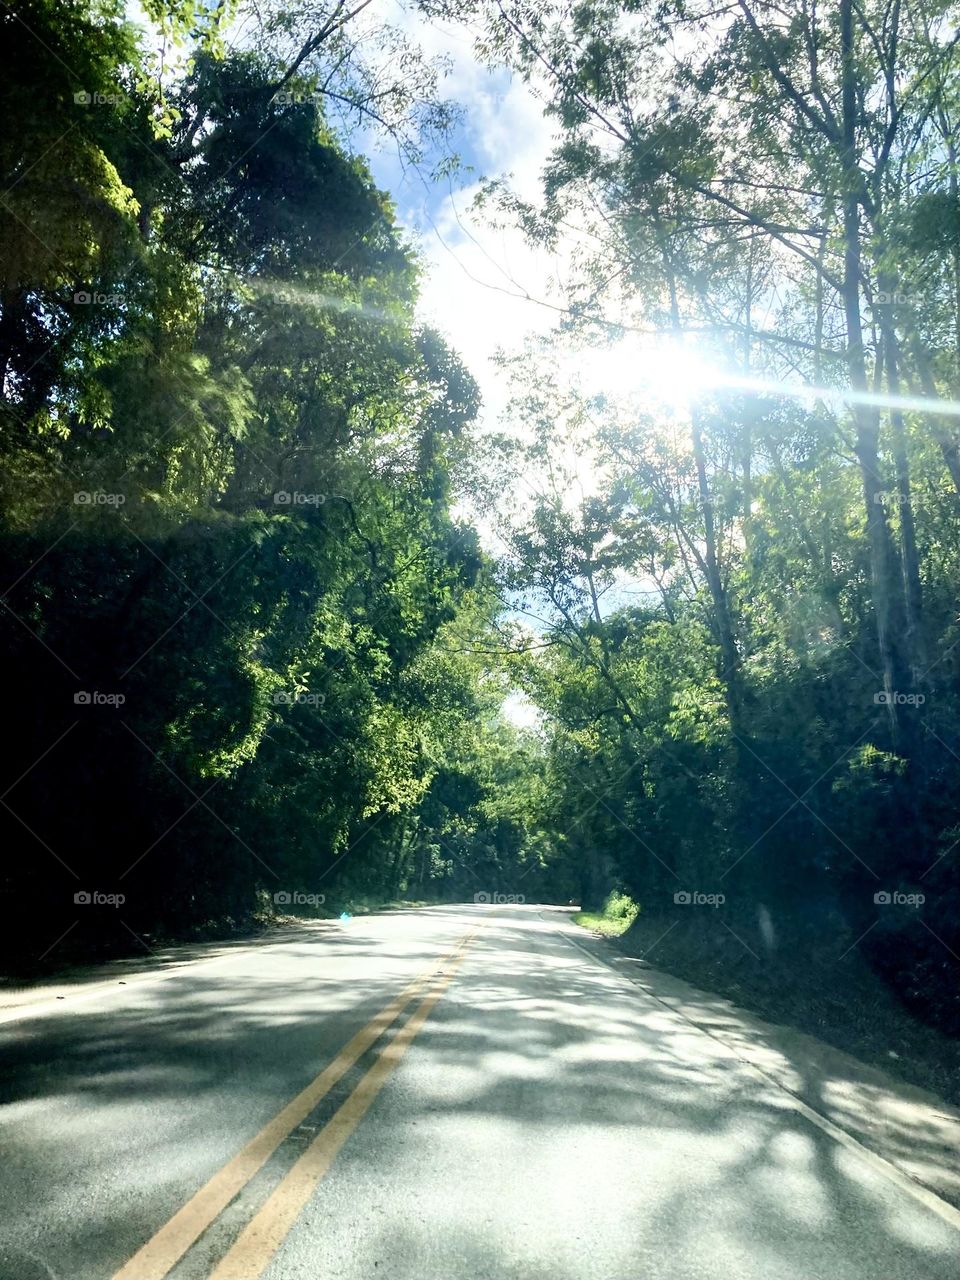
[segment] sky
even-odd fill
[[[481,428],[492,429],[498,425],[507,400],[504,378],[492,360],[499,348],[518,350],[529,333],[545,334],[556,322],[555,314],[518,294],[547,297],[549,280],[557,266],[544,255],[536,255],[517,230],[494,230],[470,208],[483,179],[506,178],[519,196],[533,200],[539,193],[541,169],[551,148],[552,131],[540,104],[522,80],[504,69],[489,71],[476,62],[468,35],[448,26],[419,24],[416,37],[429,54],[449,57],[452,65],[445,89],[463,108],[463,118],[449,144],[462,157],[465,169],[456,180],[434,184],[402,166],[395,152],[373,149],[367,154],[376,180],[394,199],[400,221],[414,235],[427,269],[421,292],[420,311],[423,318],[442,332],[478,381],[483,401]],[[516,689],[506,700],[501,713],[517,727],[537,728],[542,717],[527,695]],[[485,541],[497,541],[489,527],[481,532]]]
[[[490,360],[498,348],[518,350],[528,332],[545,333],[556,323],[556,313],[518,295],[525,290],[538,299],[548,296],[548,279],[562,265],[532,251],[518,230],[495,232],[470,210],[473,201],[484,179],[509,177],[511,188],[521,197],[534,199],[540,191],[540,172],[551,146],[551,127],[529,87],[505,68],[490,71],[477,62],[470,33],[464,27],[424,20],[418,10],[400,0],[378,0],[359,23],[387,24],[403,31],[427,56],[448,59],[450,70],[440,92],[463,109],[463,118],[440,152],[427,158],[423,173],[402,164],[395,144],[371,131],[360,130],[349,140],[368,162],[377,184],[393,198],[399,220],[422,255],[426,267],[419,307],[421,317],[444,335],[478,381],[484,399],[483,425],[495,425],[506,402],[502,380]],[[464,170],[451,181],[431,182],[428,170],[452,151],[461,156]],[[146,32],[152,29],[139,0],[128,0],[128,14]],[[250,15],[232,28],[230,43],[244,46]]]
[[[414,20],[395,4],[393,17],[385,5],[380,16],[407,28],[428,55],[448,57],[452,66],[443,91],[463,108],[463,118],[448,144],[463,159],[464,171],[453,180],[432,184],[426,176],[402,165],[394,149],[372,146],[366,155],[379,185],[393,196],[401,223],[411,232],[428,268],[420,299],[420,315],[444,334],[479,383],[484,400],[483,425],[494,425],[505,404],[503,379],[490,360],[498,348],[519,349],[528,332],[547,333],[557,318],[550,310],[518,295],[524,290],[539,299],[547,296],[549,279],[558,266],[546,255],[533,252],[518,230],[494,231],[470,206],[484,179],[508,177],[512,189],[525,199],[538,196],[541,171],[551,146],[552,130],[531,90],[507,69],[487,70],[476,61],[468,32],[451,26]]]
[[[564,259],[533,249],[518,229],[495,229],[471,205],[484,180],[505,178],[516,195],[539,204],[542,170],[555,142],[555,126],[526,82],[506,69],[487,70],[475,57],[469,32],[449,24],[427,23],[388,0],[377,16],[404,28],[428,56],[442,56],[451,62],[443,93],[462,107],[462,119],[447,145],[463,159],[464,171],[451,181],[436,183],[402,163],[395,149],[367,136],[362,147],[378,184],[393,197],[399,219],[416,243],[427,267],[419,304],[421,317],[443,333],[479,383],[483,401],[479,429],[504,428],[522,434],[522,423],[504,420],[509,391],[504,373],[493,361],[498,350],[520,351],[529,335],[544,336],[557,327],[558,313],[532,298],[563,304]],[[622,392],[624,375],[655,391],[658,376],[672,367],[643,340],[628,339],[616,348],[580,354],[569,362],[571,378],[589,391]],[[625,574],[603,601],[606,609],[638,603],[638,595],[655,594],[654,584]],[[566,458],[579,477],[569,494],[570,504],[577,504],[596,489],[596,475],[587,454]],[[504,549],[494,519],[466,510],[486,549],[495,556]],[[539,482],[540,476],[521,477],[503,507],[513,516]],[[519,694],[506,710],[517,723],[533,723],[534,711]],[[684,383],[689,388],[691,365],[684,357]],[[658,388],[669,404],[671,387]]]
[[[518,228],[494,229],[472,202],[486,179],[504,179],[518,197],[540,204],[542,171],[556,139],[555,126],[528,85],[504,67],[491,71],[477,61],[468,30],[452,25],[426,21],[394,0],[385,0],[377,16],[404,29],[429,57],[445,57],[451,66],[442,91],[462,107],[463,117],[446,146],[461,156],[465,168],[454,180],[437,182],[402,163],[394,146],[368,133],[361,146],[378,184],[393,197],[399,219],[418,247],[426,267],[419,306],[421,316],[444,335],[478,381],[483,399],[480,429],[508,426],[515,433],[523,424],[502,421],[509,395],[505,375],[492,359],[498,350],[520,352],[528,335],[544,336],[556,328],[559,316],[552,306],[564,304],[562,288],[574,232],[566,231],[556,255],[531,247]],[[628,335],[614,346],[561,355],[557,366],[587,393],[653,397],[670,410],[683,413],[704,369],[693,350],[674,351],[639,335]],[[579,501],[596,487],[588,457],[576,458],[580,484],[570,501]],[[480,529],[485,542],[492,536],[489,526]]]
[[[444,155],[429,156],[422,172],[404,163],[391,140],[362,131],[350,140],[364,156],[378,185],[392,197],[399,221],[420,253],[424,266],[419,305],[420,318],[441,332],[477,380],[482,395],[479,430],[502,428],[522,433],[522,424],[503,422],[509,391],[504,373],[493,360],[498,350],[520,352],[529,336],[544,336],[557,327],[558,313],[535,299],[561,304],[565,301],[555,282],[564,279],[564,260],[532,248],[518,228],[495,229],[472,205],[485,180],[504,179],[518,197],[540,203],[541,173],[555,141],[555,126],[528,85],[506,68],[488,69],[477,60],[469,31],[451,24],[427,22],[400,0],[378,0],[373,20],[402,28],[428,57],[443,57],[450,65],[441,93],[458,104],[463,114],[443,150],[459,154],[463,167],[451,180],[431,181],[429,171]],[[619,350],[570,361],[571,373],[589,389],[608,391],[625,369],[636,375],[645,353]],[[535,728],[540,715],[523,693],[515,690],[505,702],[504,713],[515,724]],[[504,548],[491,521],[466,510],[462,514],[474,523],[487,550],[495,555]],[[619,584],[607,602],[609,608],[625,602],[648,585],[630,580]],[[581,458],[579,492],[569,494],[572,503],[581,500],[595,485],[589,462]],[[513,514],[524,495],[518,493],[506,504]],[[520,488],[533,489],[538,478],[520,479]]]

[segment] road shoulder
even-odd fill
[[[960,1207],[960,1110],[931,1093],[895,1079],[880,1070],[795,1028],[766,1022],[722,997],[699,989],[640,960],[617,951],[608,941],[591,935],[569,921],[555,921],[568,940],[704,1031],[805,1105],[919,1184],[956,1207]]]
[[[0,1024],[64,1008],[71,1008],[121,986],[134,986],[171,977],[194,965],[223,960],[254,950],[312,938],[336,926],[328,921],[306,921],[301,924],[268,930],[255,936],[236,940],[173,944],[145,955],[115,959],[94,964],[70,966],[48,977],[10,982],[0,990]]]

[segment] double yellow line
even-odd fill
[[[196,1193],[114,1276],[111,1280],[162,1280],[285,1140],[434,978],[427,995],[382,1051],[357,1085],[263,1204],[213,1272],[208,1280],[253,1280],[266,1268],[347,1138],[353,1132],[448,987],[478,931],[465,935],[451,952],[429,966],[341,1049],[329,1065]]]

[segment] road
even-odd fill
[[[23,1011],[0,1027],[1,1280],[256,1280],[598,1280],[956,1280],[960,1258],[960,1217],[836,1134],[716,1039],[576,945],[576,928],[557,910],[469,905],[372,916],[150,978]]]

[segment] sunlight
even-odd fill
[[[960,306],[960,5],[912,0],[683,0],[488,0],[6,0],[0,313],[0,600],[9,783],[0,795],[0,1051],[3,1057],[0,1280],[255,1280],[334,1275],[340,1280],[732,1280],[956,1280],[960,1217]]]
[[[543,714],[536,705],[524,691],[515,689],[504,699],[500,709],[501,715],[505,720],[516,728],[527,730],[535,730],[540,728],[542,724]]]
[[[709,387],[721,384],[727,375],[718,363],[709,359],[693,340],[669,336],[648,336],[629,334],[615,344],[600,348],[582,348],[575,357],[578,368],[578,381],[582,389],[589,394],[603,394],[613,399],[639,399],[652,401],[676,414],[689,412],[690,402]]]
[[[888,392],[857,392],[847,388],[812,385],[796,381],[743,375],[711,358],[690,338],[634,334],[606,347],[583,347],[575,353],[575,379],[582,391],[590,395],[602,394],[611,399],[652,401],[678,416],[688,414],[692,401],[709,390],[739,391],[764,396],[785,396],[812,404],[819,399],[839,411],[842,406],[862,405],[873,408],[960,417],[960,400],[912,395],[892,395]]]
[[[960,416],[960,399],[910,395],[894,395],[887,392],[858,392],[848,388],[834,388],[788,381],[729,375],[720,375],[714,386],[767,396],[784,396],[811,403],[820,400],[837,410],[844,405],[854,406],[861,405],[878,410],[925,413],[954,417]]]

